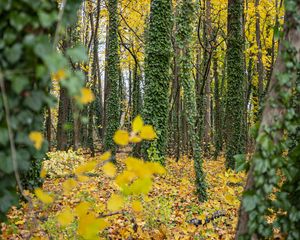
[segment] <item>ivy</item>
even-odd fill
[[[171,29],[172,23],[171,0],[154,0],[151,2],[150,19],[147,34],[145,67],[145,84],[144,107],[143,115],[146,123],[154,126],[157,133],[158,133],[157,144],[157,150],[160,160],[161,158],[163,164],[166,150],[167,130],[168,105],[169,80],[171,40]],[[144,158],[147,158],[147,149],[150,145],[145,143],[142,150]]]
[[[300,62],[297,55],[299,50],[295,44],[290,34],[298,35],[298,30],[300,23],[296,5],[298,1],[290,0],[285,1],[286,11],[286,19],[284,32],[288,35],[283,39],[279,57],[282,65],[279,71],[274,73],[277,80],[271,91],[275,93],[270,95],[270,108],[272,112],[280,110],[285,114],[279,114],[272,119],[273,123],[268,125],[262,122],[260,132],[257,138],[257,149],[252,161],[252,165],[254,185],[244,194],[243,201],[244,209],[249,213],[248,232],[242,239],[250,239],[255,235],[260,239],[265,239],[273,236],[274,228],[278,228],[286,240],[300,239],[300,206],[299,202],[300,192],[300,162],[299,133],[300,119],[299,104],[300,82],[299,80]],[[266,220],[271,216],[275,220],[271,223]]]
[[[193,28],[194,6],[192,1],[188,0],[182,0],[179,5],[178,15],[176,19],[177,29],[176,39],[180,50],[180,80],[182,84],[184,94],[183,99],[185,114],[187,118],[189,139],[192,145],[192,149],[194,161],[194,165],[196,176],[196,190],[200,201],[203,201],[207,199],[205,176],[204,175],[202,165],[203,160],[202,159],[199,138],[196,129],[196,123],[197,109],[196,102],[195,81],[191,75],[192,71],[192,58],[190,49],[191,43],[191,39]]]
[[[77,0],[71,0],[63,9],[59,9],[56,3],[50,0],[40,1],[31,1],[27,0],[13,1],[4,0],[0,4],[0,81],[1,92],[0,105],[0,155],[1,159],[0,168],[0,221],[4,220],[6,213],[12,205],[18,205],[18,190],[21,194],[24,188],[31,189],[41,184],[40,175],[41,162],[47,149],[47,143],[41,139],[41,147],[36,147],[28,136],[33,132],[41,132],[43,128],[43,115],[45,108],[53,106],[55,102],[54,97],[50,95],[51,83],[50,76],[58,76],[62,86],[66,88],[71,96],[79,95],[83,82],[82,75],[78,72],[72,72],[69,67],[68,59],[55,49],[61,31],[66,23],[70,23],[72,19],[76,19],[76,9],[81,2]],[[85,60],[81,56],[85,56],[83,49],[74,49],[69,52],[69,57],[76,55],[77,60]],[[64,12],[64,15],[58,14]]]
[[[106,149],[109,149],[114,152],[116,148],[112,138],[115,132],[119,128],[120,114],[120,88],[119,84],[120,80],[119,51],[118,30],[118,11],[117,13],[118,5],[118,0],[110,0],[108,5],[109,15],[109,23],[108,42],[108,46],[107,71],[107,75],[108,87],[107,100],[106,127],[104,143]]]
[[[226,167],[233,169],[235,168],[235,163],[234,156],[238,154],[242,154],[244,149],[244,140],[242,136],[243,116],[244,96],[243,98],[244,80],[244,71],[242,28],[241,18],[242,18],[242,0],[238,0],[236,1],[229,1],[228,8],[228,26],[227,53],[227,77],[228,81],[227,86],[226,113],[225,117],[226,127]]]

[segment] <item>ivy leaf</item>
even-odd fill
[[[57,19],[57,13],[54,11],[53,11],[49,13],[46,12],[42,10],[40,10],[39,9],[38,14],[41,24],[44,28],[48,28],[52,26],[53,24]]]
[[[69,57],[75,62],[88,61],[88,56],[87,56],[85,47],[81,45],[79,45],[73,48],[68,49],[66,52]]]
[[[254,195],[248,192],[244,194],[243,201],[243,206],[247,212],[249,212],[255,209],[257,204],[257,197]]]

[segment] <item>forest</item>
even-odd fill
[[[15,240],[95,240],[99,239],[200,240],[219,240],[300,239],[300,0],[34,0],[0,0],[0,239]]]

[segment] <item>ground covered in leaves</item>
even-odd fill
[[[99,234],[100,239],[209,239],[233,239],[237,218],[237,213],[239,205],[239,199],[243,190],[244,174],[225,170],[223,157],[217,160],[206,160],[204,164],[208,188],[209,200],[204,203],[200,203],[195,195],[193,162],[186,158],[182,158],[178,163],[173,159],[168,159],[166,167],[167,173],[161,176],[155,176],[154,183],[151,190],[146,196],[140,197],[139,201],[127,202],[122,210],[114,211],[107,211],[108,200],[115,191],[116,187],[112,179],[103,173],[102,169],[91,174],[89,178],[83,179],[80,184],[70,190],[68,194],[64,194],[62,185],[67,176],[62,177],[65,168],[71,167],[73,163],[67,158],[60,156],[61,161],[70,162],[61,166],[55,164],[60,173],[58,177],[52,172],[54,165],[48,169],[50,173],[44,182],[43,190],[56,193],[56,201],[50,206],[43,205],[34,195],[26,193],[34,198],[32,206],[22,203],[20,208],[13,208],[8,216],[8,223],[1,223],[2,232],[1,239],[83,239],[76,236],[77,226],[76,220],[67,226],[62,226],[57,219],[58,212],[67,207],[73,208],[82,201],[89,202],[97,216],[102,216],[108,223]],[[198,223],[210,218],[215,214],[221,216],[203,225]],[[78,161],[89,161],[93,160],[86,157],[80,157]],[[122,171],[122,165],[117,170]]]

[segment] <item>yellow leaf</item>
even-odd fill
[[[116,194],[112,194],[112,195],[109,200],[108,199],[107,206],[108,210],[113,211],[117,211],[121,209],[123,207],[124,203],[124,198],[121,196]]]
[[[129,135],[127,131],[123,130],[118,130],[115,134],[113,138],[116,144],[123,146],[124,146],[128,145],[129,141]]]
[[[199,216],[199,220],[201,220],[203,224],[204,221],[205,223],[206,217],[206,215],[204,213]]]
[[[47,174],[47,172],[45,168],[44,167],[41,169],[40,176],[41,178],[45,178]]]
[[[91,179],[87,176],[82,175],[78,175],[77,177],[79,182],[86,182],[90,180]]]
[[[15,225],[23,225],[25,222],[24,218],[23,220],[22,220],[15,222]]]
[[[234,183],[239,183],[240,181],[241,180],[236,177],[232,176],[228,178],[228,181]]]
[[[139,137],[134,135],[135,136],[131,136],[129,140],[130,140],[130,142],[134,143],[138,143],[142,141],[143,140]]]
[[[55,73],[51,75],[52,80],[55,81],[59,81],[65,78],[66,74],[65,75],[65,70],[63,69],[61,69],[59,70]]]
[[[226,194],[224,197],[227,203],[231,205],[234,205],[235,201],[235,198],[230,194]]]
[[[156,134],[153,127],[150,125],[147,125],[143,126],[141,130],[140,137],[145,140],[152,140],[156,138]]]
[[[64,192],[67,193],[71,192],[71,190],[77,186],[77,182],[73,179],[66,179],[68,180],[64,181],[63,186]]]
[[[49,204],[53,202],[53,198],[48,194],[44,192],[43,192],[41,188],[36,188],[35,190],[35,194],[39,200],[46,204]]]
[[[58,214],[57,219],[58,221],[62,226],[66,226],[72,223],[74,219],[74,215],[69,207],[68,207]]]
[[[82,88],[81,91],[81,95],[78,99],[79,102],[83,104],[87,104],[93,102],[95,98],[95,97],[91,89],[87,88]]]
[[[92,171],[93,170],[94,170],[97,164],[97,161],[91,161],[89,162],[84,164],[77,167],[74,172],[75,172],[76,175],[81,174]]]
[[[29,139],[33,142],[34,146],[37,150],[40,150],[42,146],[43,140],[44,139],[42,133],[37,131],[32,131],[29,135]]]
[[[88,211],[91,206],[91,204],[87,202],[82,202],[78,204],[75,208],[75,212],[77,216],[81,216],[87,214]]]
[[[146,165],[152,172],[154,174],[164,174],[166,173],[166,169],[160,164],[156,162],[147,162]]]
[[[144,161],[133,157],[129,157],[124,160],[124,161],[127,167],[127,170],[134,172],[136,176],[143,177],[150,177],[152,174],[151,170],[148,166],[147,168],[147,164],[144,163]]]
[[[103,169],[102,167],[104,173],[108,176],[110,177],[114,177],[116,173],[116,168],[113,163],[106,163],[103,167]]]
[[[135,172],[124,170],[121,174],[117,176],[115,181],[118,186],[121,187],[127,184],[133,180],[136,176],[134,173]]]
[[[147,177],[145,178],[140,178],[134,181],[129,187],[129,192],[134,195],[143,194],[147,194],[151,191],[152,187],[152,182],[151,178]]]
[[[111,157],[111,152],[109,151],[107,151],[101,155],[100,158],[101,161],[106,161],[110,159]]]
[[[77,233],[85,239],[91,239],[89,240],[99,239],[98,233],[101,231],[109,225],[104,219],[100,219],[98,218],[93,214],[87,214],[80,216],[80,218],[79,219]]]
[[[132,123],[132,128],[133,132],[137,132],[136,133],[141,131],[144,124],[144,123],[140,115],[139,115],[137,116],[136,116]]]
[[[132,202],[132,209],[136,212],[141,212],[143,208],[143,207],[140,201],[139,201],[136,200]]]
[[[212,222],[210,222],[205,226],[209,229],[213,229],[214,228]]]

